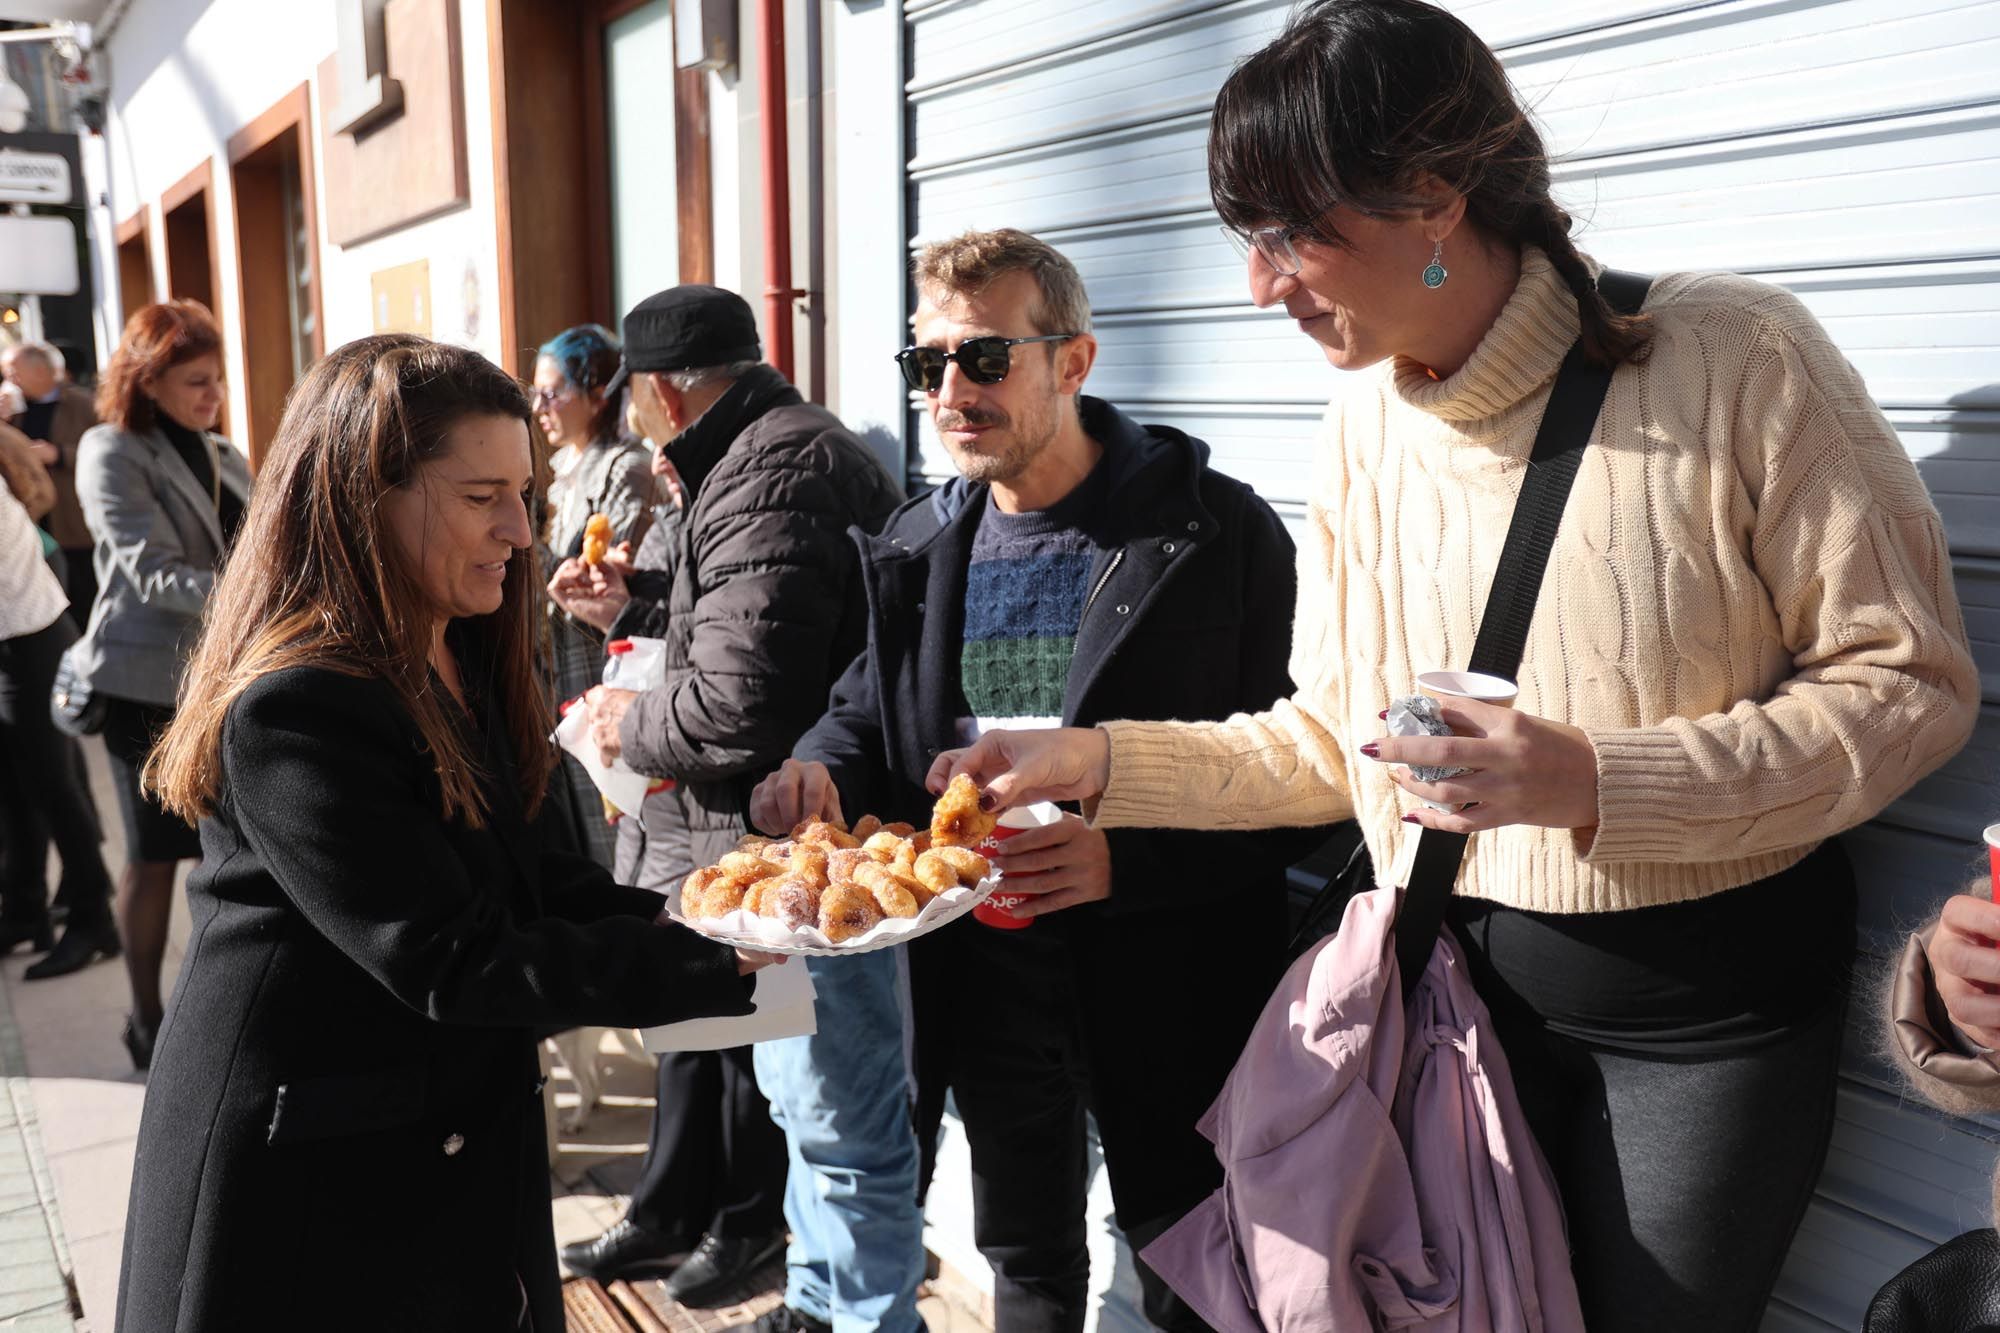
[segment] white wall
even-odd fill
[[[322,109],[315,71],[337,44],[333,4],[287,0],[134,0],[106,43],[110,102],[103,154],[86,156],[93,195],[108,194],[108,202],[92,209],[93,243],[99,266],[100,328],[115,332],[121,321],[114,232],[142,203],[149,206],[150,246],[156,289],[164,287],[165,251],[157,200],[162,192],[208,159],[212,170],[219,317],[226,332],[231,421],[247,420],[233,198],[227,155],[228,139],[303,81],[311,84],[325,343],[328,350],[371,331],[370,274],[421,258],[430,262],[433,335],[498,357],[497,252],[485,2],[460,0],[470,205],[366,243],[340,249],[326,240],[326,193],[318,140]]]

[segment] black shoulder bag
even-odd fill
[[[1609,386],[1612,370],[1589,361],[1577,343],[1565,355],[1539,427],[1467,670],[1516,680],[1536,602],[1566,502]],[[1465,851],[1467,836],[1425,828],[1420,834],[1409,881],[1395,926],[1396,949],[1406,999],[1429,962]],[[1373,870],[1359,852],[1319,892],[1303,918],[1301,936],[1330,915],[1331,901],[1366,887]],[[1612,308],[1627,314],[1639,311],[1652,280],[1645,276],[1607,270],[1600,277],[1598,287]]]

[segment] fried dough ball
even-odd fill
[[[828,854],[827,876],[832,883],[851,882],[856,868],[861,864],[871,862],[872,858],[860,848],[834,850]]]
[[[795,931],[817,925],[821,917],[822,890],[807,879],[796,875],[764,882],[769,886],[763,900],[764,910],[760,915],[778,920],[786,929]]]
[[[749,882],[779,874],[782,868],[761,856],[746,852],[731,852],[723,856],[717,863],[717,868],[727,875]]]
[[[930,832],[932,847],[949,846],[973,847],[989,835],[997,824],[995,818],[981,810],[979,805],[980,793],[969,775],[962,773],[952,779],[947,789],[934,806]]]
[[[867,889],[855,884],[833,884],[820,897],[819,927],[831,943],[840,943],[864,934],[882,920],[882,913],[874,897]]]
[[[720,917],[743,907],[747,892],[756,881],[725,877],[711,885],[702,894],[700,916],[707,918]]]
[[[923,901],[928,901],[929,891],[919,882],[907,879],[885,865],[871,863],[857,867],[854,884],[869,891],[885,916],[905,919],[916,916],[921,905],[917,894],[923,893]]]
[[[771,891],[782,881],[775,878],[764,878],[750,885],[744,896],[742,906],[745,911],[758,916],[770,915]]]
[[[682,916],[692,919],[701,916],[701,901],[706,889],[728,876],[717,867],[706,867],[692,872],[684,882],[681,897]]]
[[[735,850],[761,856],[767,848],[773,844],[774,840],[766,836],[755,834],[750,834],[739,839]]]
[[[586,564],[594,566],[602,563],[609,551],[614,531],[609,517],[601,513],[594,513],[586,520],[582,544],[582,558]]]
[[[968,848],[952,846],[942,846],[933,848],[918,857],[920,867],[926,861],[945,864],[954,872],[960,884],[969,886],[976,884],[991,873],[991,864],[986,857]]]
[[[794,846],[787,868],[789,876],[802,879],[811,883],[816,890],[823,890],[829,882],[829,852],[821,846],[800,842]]]
[[[914,831],[908,838],[914,854],[921,856],[922,853],[931,849],[932,843],[929,829]]]
[[[829,850],[858,847],[861,841],[837,825],[821,820],[811,820],[804,823],[794,830],[794,839],[799,842],[814,843]]]
[[[889,832],[906,839],[910,838],[917,832],[913,825],[901,821],[897,822],[881,824],[881,831]]]
[[[961,886],[961,882],[957,873],[950,864],[933,852],[926,852],[916,858],[913,877],[933,895],[947,893]]]
[[[876,861],[886,864],[893,860],[897,849],[902,843],[902,839],[896,835],[885,830],[876,832],[861,843],[861,849]]]
[[[856,820],[849,830],[851,834],[862,841],[864,845],[871,836],[883,827],[882,822],[876,815],[867,814]]]

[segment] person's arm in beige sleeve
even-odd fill
[[[1590,731],[1597,762],[1599,825],[1584,855],[1587,860],[1692,862],[1742,857],[1816,842],[1869,820],[1961,748],[1975,726],[1979,693],[1940,517],[1893,429],[1868,397],[1858,375],[1803,310],[1781,307],[1767,317],[1746,358],[1734,429],[1739,472],[1757,501],[1751,550],[1795,670],[1767,699],[1742,701],[1725,713],[1669,720],[1652,727]]]
[[[1891,974],[1883,1006],[1888,1051],[1915,1091],[1927,1101],[1956,1115],[2000,1111],[2000,999],[2000,910],[1988,899],[1989,887],[1982,883],[1949,900],[1938,918],[1910,937]]]

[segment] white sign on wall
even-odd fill
[[[65,296],[76,294],[80,288],[76,228],[69,218],[37,216],[0,216],[0,292],[25,295]]]
[[[0,201],[67,205],[73,196],[71,173],[67,160],[59,154],[22,152],[0,149]]]

